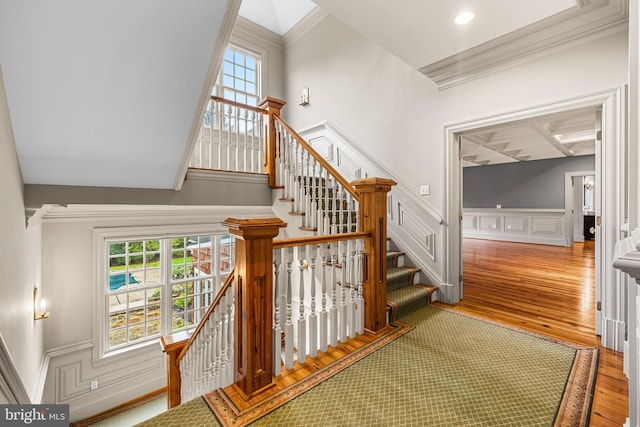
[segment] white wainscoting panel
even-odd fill
[[[117,355],[107,357],[96,363],[93,359],[93,345],[91,340],[50,351],[45,356],[50,362],[42,402],[70,405],[70,417],[72,422],[91,416],[149,392],[166,386],[166,376],[164,355],[158,343]],[[91,381],[98,381],[98,389],[91,390]]]
[[[565,246],[566,237],[564,209],[526,209],[471,208],[463,210],[463,236],[465,237],[507,241]]]

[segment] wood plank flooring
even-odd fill
[[[628,415],[628,382],[623,373],[623,354],[601,347],[599,338],[595,333],[595,262],[593,241],[574,244],[572,248],[474,239],[463,239],[463,254],[464,298],[454,306],[454,310],[494,320],[564,340],[600,348],[599,368],[592,408],[590,426],[622,426]]]

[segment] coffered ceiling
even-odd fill
[[[554,158],[569,157],[595,154],[596,120],[596,112],[592,110],[577,110],[531,120],[518,122],[497,127],[488,128],[464,134],[462,138],[462,158],[464,167],[488,165]]]

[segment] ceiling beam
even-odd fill
[[[550,132],[547,127],[537,122],[532,122],[527,125],[533,132],[539,135],[554,148],[563,154],[568,157],[574,156],[574,153],[562,143],[558,142],[556,138]]]
[[[507,150],[508,144],[501,144],[498,146],[492,145],[489,143],[474,135],[463,135],[462,137],[468,141],[474,144],[478,145],[495,152],[518,161],[524,160],[517,155],[521,150],[519,150],[514,155],[513,150]]]

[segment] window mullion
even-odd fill
[[[172,302],[171,275],[172,259],[171,240],[172,239],[166,238],[161,240],[161,265],[162,301],[162,335],[167,335],[171,333],[172,329]]]

